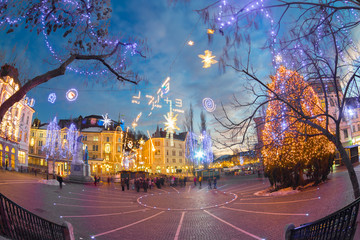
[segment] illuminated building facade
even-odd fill
[[[138,164],[146,171],[153,173],[169,174],[180,173],[185,173],[192,172],[193,165],[185,156],[185,146],[186,132],[180,133],[178,134],[174,133],[173,138],[173,146],[171,146],[171,138],[166,138],[167,132],[161,129],[157,128],[156,132],[152,135],[151,139],[147,140],[143,146],[142,155],[142,161]]]
[[[28,163],[28,155],[29,139],[30,127],[33,114],[36,111],[31,107],[34,103],[34,99],[29,99],[25,96],[22,100],[14,104],[6,113],[0,125],[0,167],[6,168],[10,170],[21,171],[27,169]],[[0,88],[0,104],[2,104],[20,88],[21,84],[18,78],[18,74],[17,69],[9,65],[5,65],[1,67]]]
[[[67,130],[71,123],[75,124],[79,130],[79,136],[82,135],[83,149],[88,148],[88,162],[91,168],[92,175],[113,174],[122,170],[129,170],[127,167],[126,169],[122,160],[124,155],[123,148],[123,138],[124,134],[117,122],[113,122],[113,124],[107,128],[103,127],[102,116],[92,115],[84,118],[80,117],[72,120],[60,120],[59,125],[61,129],[62,148],[67,142]],[[40,124],[39,120],[35,119],[31,129],[30,148],[30,154],[29,167],[45,171],[47,167],[46,157],[45,153],[42,149],[46,141],[46,134],[47,124]],[[70,169],[72,157],[70,154],[62,154],[62,156],[58,156],[55,161],[55,170],[56,174],[67,175]],[[49,172],[52,173],[52,159],[49,159]]]

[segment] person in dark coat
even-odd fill
[[[210,177],[208,179],[208,188],[211,189],[212,189],[212,181]]]
[[[63,178],[61,176],[57,176],[57,179],[59,183],[60,189],[62,189]]]
[[[218,188],[217,187],[217,179],[215,176],[213,182],[214,189]]]
[[[122,178],[121,181],[121,183],[122,191],[126,190],[125,189],[125,182],[126,180]]]
[[[125,179],[125,183],[127,187],[127,190],[129,190],[129,177],[128,177],[126,178]]]
[[[143,184],[144,192],[147,192],[148,186],[148,180],[147,182],[145,178],[143,181]]]
[[[96,187],[97,183],[97,176],[95,174],[94,179],[94,184]]]

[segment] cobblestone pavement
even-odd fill
[[[329,181],[317,187],[308,188],[299,193],[285,196],[267,197],[258,197],[253,194],[270,186],[267,180],[256,176],[241,176],[223,177],[218,182],[218,189],[209,190],[203,182],[203,189],[190,183],[185,187],[174,187],[166,186],[160,189],[154,188],[145,193],[143,191],[137,192],[133,190],[122,192],[119,184],[105,184],[100,186],[65,183],[62,189],[57,186],[46,185],[40,182],[39,176],[4,171],[0,170],[0,192],[23,207],[40,216],[60,224],[67,220],[73,225],[76,239],[150,239],[165,240],[172,239],[177,240],[220,239],[224,240],[245,239],[283,239],[283,232],[286,224],[293,223],[297,226],[301,224],[316,220],[337,210],[353,201],[352,189],[347,172],[343,167],[329,175]],[[360,167],[356,166],[355,170],[360,177]]]

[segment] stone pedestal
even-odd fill
[[[71,182],[80,183],[85,183],[94,182],[94,180],[91,176],[90,171],[90,166],[89,164],[79,163],[77,164],[72,164],[71,167],[71,172],[67,180]]]

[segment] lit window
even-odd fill
[[[344,137],[344,138],[348,138],[348,133],[347,129],[343,129]]]
[[[176,159],[173,159],[173,163],[176,163]]]
[[[94,136],[93,139],[93,141],[98,141],[99,140],[98,136]]]

